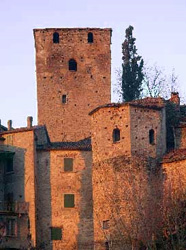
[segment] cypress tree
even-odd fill
[[[123,44],[122,45],[122,55],[123,53],[122,60],[123,60],[122,67],[122,97],[123,101],[127,101],[126,102],[134,100],[139,98],[142,90],[142,82],[144,77],[143,70],[144,61],[143,60],[137,53],[135,42],[136,39],[134,38],[132,33],[134,28],[130,25],[126,30],[125,40]]]

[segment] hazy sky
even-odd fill
[[[182,91],[186,91],[186,0],[98,0],[42,0],[0,0],[0,31],[1,35],[0,44],[0,65],[1,85],[0,118],[3,125],[6,125],[8,119],[13,119],[13,127],[26,126],[26,117],[31,114],[34,118],[34,123],[37,123],[36,83],[35,72],[35,54],[33,32],[33,28],[62,27],[109,27],[113,29],[112,42],[112,81],[114,82],[116,77],[115,70],[121,66],[121,45],[124,39],[125,29],[130,25],[134,26],[134,35],[136,38],[136,45],[138,49],[138,53],[150,64],[155,62],[166,70],[168,75],[174,67],[178,76]]]

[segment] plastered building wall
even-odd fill
[[[37,175],[40,185],[38,185],[38,198],[37,202],[38,206],[37,215],[37,229],[38,247],[42,246],[46,249],[70,249],[93,249],[93,212],[92,189],[92,153],[87,151],[74,151],[53,150],[49,151],[38,151],[38,162]],[[64,207],[64,194],[74,194],[75,200],[75,207],[69,208]],[[62,240],[51,241],[51,227],[58,227],[62,229]],[[64,172],[64,158],[73,158],[73,172]]]
[[[88,113],[93,109],[100,105],[105,104],[110,102],[111,94],[110,90],[111,80],[111,53],[110,49],[111,37],[111,29],[80,29],[35,29],[34,32],[36,52],[37,91],[38,107],[38,120],[39,124],[46,124],[51,141],[76,141],[90,136],[90,120]],[[69,71],[69,60],[74,59],[77,63],[77,71]],[[53,43],[53,33],[58,31],[59,37],[59,43]],[[88,44],[88,34],[91,31],[93,35],[93,42]],[[62,103],[62,96],[66,94],[66,103]]]
[[[184,198],[185,200],[185,197],[183,197],[183,193],[185,196],[185,192],[186,174],[186,170],[185,165],[186,167],[186,161],[185,159],[181,160],[177,159],[176,161],[168,162],[163,162],[162,166],[165,176],[165,181],[164,190],[166,195],[172,195],[172,197],[176,199],[180,199],[180,200]]]
[[[179,237],[180,245],[182,244],[184,250],[185,244],[185,240],[184,236],[185,234],[184,230],[185,226],[185,207],[186,193],[185,189],[186,185],[186,159],[178,159],[171,162],[163,162],[162,166],[164,174],[164,182],[163,197],[164,201],[163,205],[163,215],[164,223],[169,225],[168,226],[167,232],[165,232],[166,237],[169,237],[170,232],[174,234],[176,233],[177,237]]]
[[[33,130],[29,131],[23,132],[18,133],[10,132],[3,134],[4,139],[5,137],[4,145],[6,146],[6,150],[10,151],[15,152],[13,164],[15,171],[9,178],[13,178],[13,184],[7,186],[7,192],[14,192],[14,199],[18,201],[22,201],[29,202],[29,215],[30,225],[31,243],[34,247],[36,243],[36,234],[35,201],[36,194],[35,189],[36,191],[35,180],[35,159],[36,152],[34,138],[34,134]],[[28,222],[27,224],[24,233],[28,231]]]

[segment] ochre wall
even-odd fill
[[[13,191],[15,195],[15,200],[29,202],[29,216],[30,224],[31,242],[34,247],[36,243],[36,228],[35,219],[36,221],[35,214],[36,214],[35,207],[36,188],[35,177],[35,162],[36,156],[34,136],[34,132],[32,129],[31,131],[16,133],[10,132],[2,136],[6,139],[3,144],[7,145],[6,150],[15,152],[14,160],[14,164],[15,174],[11,175],[15,183]],[[27,226],[26,231],[28,228],[28,224]]]
[[[52,150],[50,151],[42,151],[38,152],[38,161],[37,176],[39,185],[38,186],[38,199],[37,203],[38,211],[37,222],[38,228],[37,227],[38,247],[45,246],[45,249],[54,249],[58,250],[65,249],[93,249],[93,226],[92,181],[92,153],[83,151],[74,151]],[[64,194],[75,194],[75,208],[64,208]],[[58,227],[62,228],[62,240],[51,241],[50,227]],[[64,158],[73,158],[74,166],[73,172],[64,172]]]

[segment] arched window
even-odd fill
[[[72,71],[77,71],[77,63],[74,59],[70,59],[69,62],[69,70]]]
[[[93,43],[93,34],[94,33],[90,32],[88,34],[88,43]]]
[[[53,33],[53,43],[59,43],[59,34],[60,33],[57,32]]]
[[[154,143],[154,130],[152,129],[150,130],[149,131],[149,143],[153,145]]]
[[[120,130],[117,128],[113,130],[113,142],[115,142],[120,141]]]

